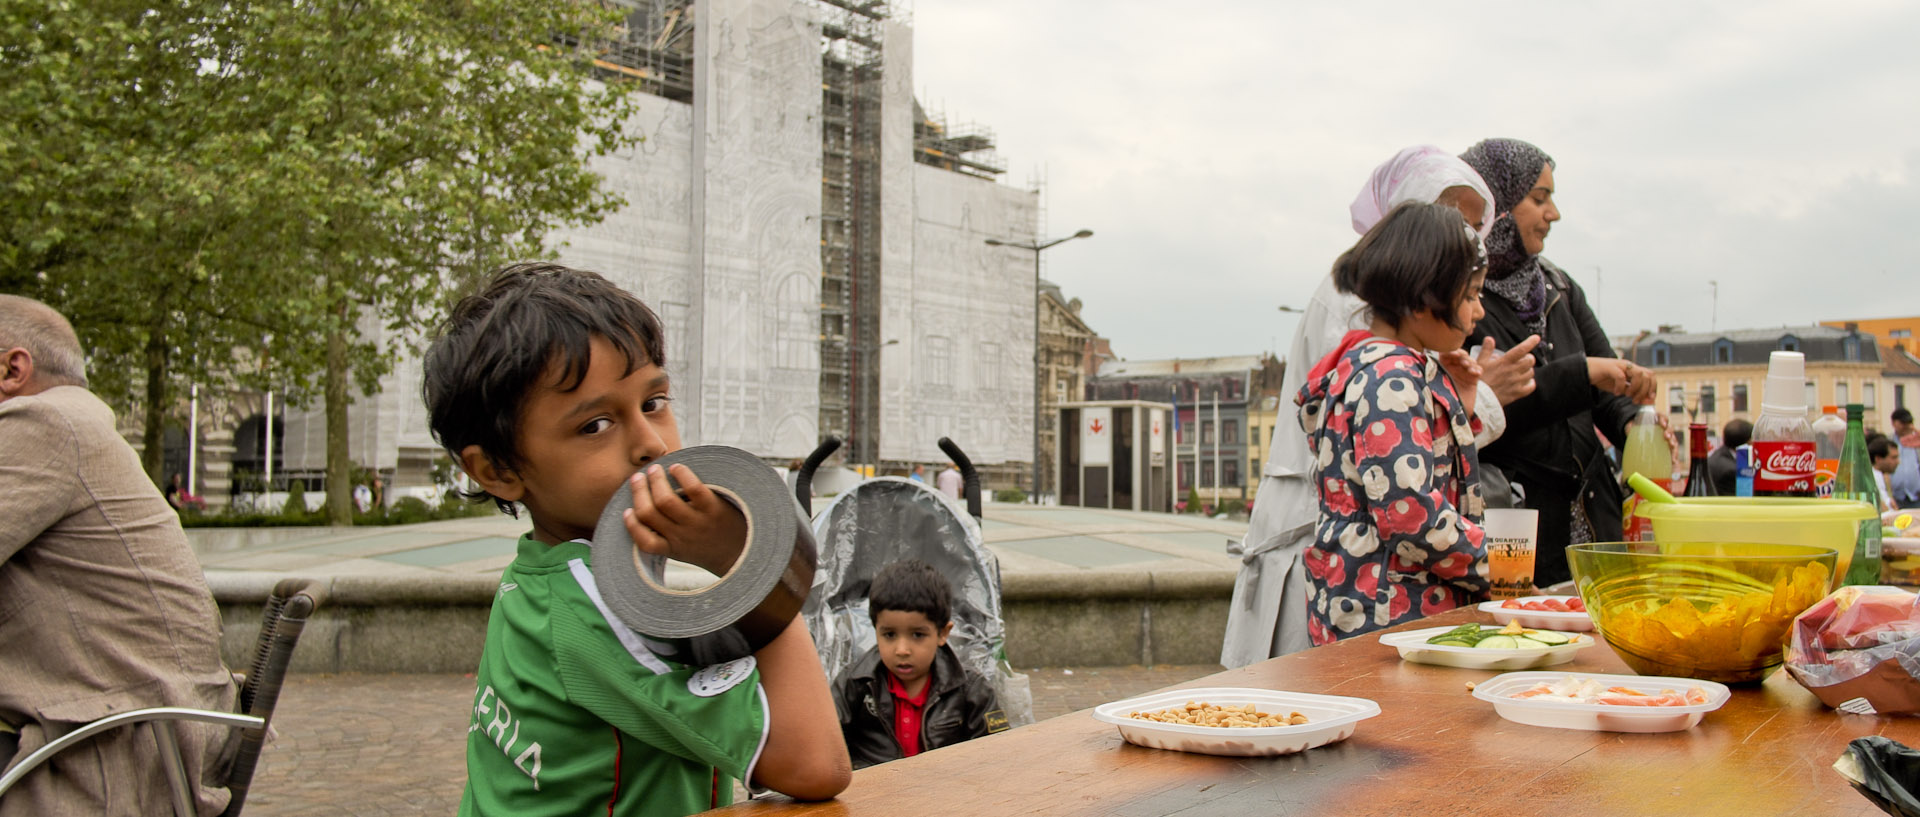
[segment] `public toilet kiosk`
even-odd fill
[[[1057,456],[1058,495],[1060,505],[1125,510],[1167,512],[1172,511],[1173,405],[1135,400],[1060,403],[1056,428],[1061,430]]]

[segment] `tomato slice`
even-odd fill
[[[1579,597],[1572,597],[1566,603],[1569,611],[1576,612],[1587,612],[1583,599]]]
[[[1568,612],[1569,610],[1566,603],[1558,599],[1549,598],[1542,602],[1543,609],[1547,611],[1558,612]]]
[[[1515,599],[1507,599],[1501,604],[1501,608],[1506,609],[1522,609],[1523,605]]]

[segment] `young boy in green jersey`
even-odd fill
[[[714,667],[681,666],[658,657],[605,607],[590,569],[590,539],[601,510],[619,489],[634,495],[624,523],[636,547],[724,574],[745,544],[745,518],[683,465],[672,466],[686,498],[672,491],[656,459],[679,448],[660,322],[646,304],[597,275],[552,264],[514,265],[498,272],[484,291],[457,303],[424,357],[424,388],[433,434],[481,489],[472,498],[490,498],[511,515],[516,502],[527,509],[532,526],[501,579],[491,610],[468,731],[468,778],[461,815],[685,815],[730,803],[735,778],[802,799],[828,799],[846,788],[851,772],[818,656],[806,626],[798,620],[754,656]]]
[[[854,763],[860,769],[1010,728],[990,683],[966,670],[946,641],[953,628],[949,582],[932,567],[916,559],[887,564],[873,579],[869,593],[869,613],[875,628],[876,645],[850,664],[835,682],[835,701],[844,737]]]

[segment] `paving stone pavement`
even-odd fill
[[[265,750],[244,813],[250,817],[319,817],[323,815],[450,815],[456,811],[465,778],[464,741],[474,680],[467,674],[322,674],[293,676],[286,682],[275,718],[276,740]],[[1218,672],[1219,666],[1159,665],[1027,669],[1037,719],[1044,720]]]

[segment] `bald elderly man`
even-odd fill
[[[83,351],[70,324],[52,308],[28,298],[0,294],[0,698],[0,755],[23,756],[80,725],[119,712],[162,705],[231,711],[236,690],[219,654],[220,622],[204,576],[174,513],[142,469],[138,456],[116,431],[112,410],[87,389]],[[64,751],[0,797],[0,815],[135,815],[167,812],[170,795],[149,724],[110,732]],[[216,775],[233,738],[232,730],[200,724],[179,724],[190,781]],[[217,814],[229,800],[227,790],[202,783],[196,795],[201,815]],[[0,767],[16,758],[0,756]]]

